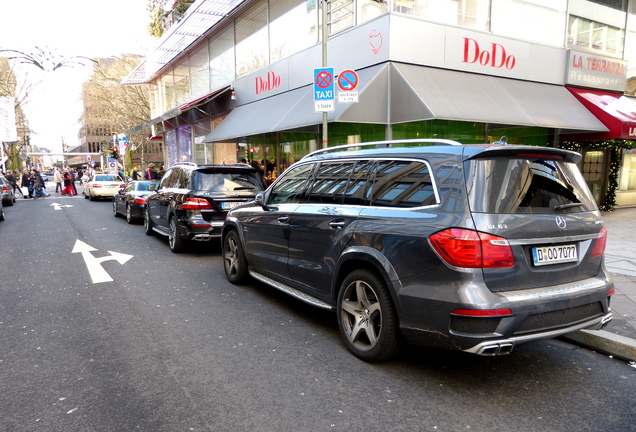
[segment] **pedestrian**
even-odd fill
[[[33,198],[36,199],[42,197],[42,198],[50,196],[46,190],[45,183],[38,170],[34,169],[32,177],[33,177]]]
[[[16,191],[19,192],[24,198],[24,193],[23,193],[19,184],[20,179],[20,175],[18,170],[13,170],[12,176],[13,178],[14,194],[14,196]]]
[[[73,187],[72,182],[72,176],[69,169],[68,168],[64,170],[63,177],[64,188],[62,191],[62,195],[65,195],[72,196],[77,194]]]
[[[75,183],[77,179],[76,174],[76,169],[74,168],[70,171],[71,177],[71,185],[74,192],[73,195],[77,195],[77,190],[75,186]]]
[[[60,168],[55,168],[54,177],[54,181],[56,185],[56,189],[55,192],[57,193],[61,193],[63,189],[63,180],[62,175],[59,169]]]
[[[159,171],[157,173],[157,178],[160,179],[162,178],[165,173],[165,167],[162,165],[161,164]]]
[[[83,185],[83,173],[81,169],[82,168],[78,168],[76,174],[76,176],[78,180],[80,185]]]
[[[141,179],[141,176],[139,172],[139,168],[136,166],[134,166],[133,169],[132,174],[131,176],[133,181],[136,181]]]
[[[158,175],[154,163],[150,163],[147,168],[146,171],[145,176],[146,180],[154,180],[158,179]]]
[[[23,190],[23,196],[25,199],[34,197],[32,195],[32,190],[30,187],[30,176],[29,172],[26,168],[23,172],[21,179],[21,187],[23,188],[27,188],[28,196],[25,196]]]

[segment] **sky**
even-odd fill
[[[65,57],[83,56],[91,58],[117,56],[126,53],[147,54],[157,42],[146,33],[150,15],[146,12],[147,0],[0,0],[0,50],[17,50],[27,53],[35,52],[37,47],[47,49]],[[92,66],[85,66],[62,67],[52,72],[43,73],[34,65],[21,65],[17,74],[19,79],[24,76],[32,84],[41,80],[32,90],[27,104],[24,108],[32,131],[30,138],[32,144],[55,151],[61,151],[63,141],[72,148],[78,145],[78,119],[81,114],[81,86],[92,74]],[[0,52],[0,56],[8,55]]]

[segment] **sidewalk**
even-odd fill
[[[608,231],[608,240],[605,255],[606,266],[612,276],[616,290],[611,299],[611,306],[614,318],[604,330],[594,331],[585,330],[566,336],[569,340],[599,351],[630,361],[636,361],[636,208],[618,208],[612,212],[604,212],[602,216]]]

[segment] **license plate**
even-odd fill
[[[570,262],[576,262],[578,259],[576,245],[562,245],[558,246],[549,246],[532,248],[533,262],[535,266],[539,266]]]
[[[225,210],[230,210],[239,205],[243,203],[241,202],[222,202],[221,205],[222,209]]]

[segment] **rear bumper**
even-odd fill
[[[415,297],[401,298],[400,322],[405,337],[410,343],[464,351],[482,355],[508,354],[518,344],[535,340],[557,337],[583,329],[600,329],[612,320],[608,294],[614,283],[601,275],[573,283],[526,290],[493,293],[484,288],[479,288],[473,283],[445,293],[448,299]],[[473,316],[453,313],[456,309],[485,310],[510,309],[513,314],[489,316]],[[453,301],[453,297],[463,299],[472,298],[476,303]],[[461,295],[464,289],[469,290],[472,296]],[[438,289],[433,294],[440,294]]]

